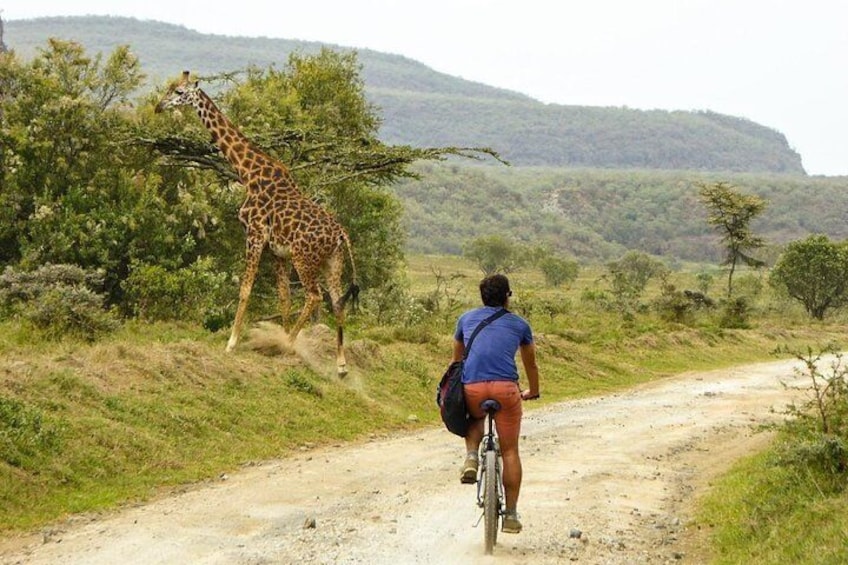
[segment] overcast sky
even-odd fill
[[[495,86],[518,91],[548,103],[672,110],[708,110],[743,117],[780,131],[801,155],[808,174],[848,176],[848,0],[240,0],[233,2],[202,0],[0,0],[3,19],[10,20],[63,15],[120,15],[178,24],[203,33],[309,40],[405,55],[438,71]]]

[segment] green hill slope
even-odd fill
[[[525,95],[446,75],[405,57],[360,49],[358,53],[369,98],[379,107],[384,121],[380,136],[388,143],[418,146],[451,145],[492,147],[513,164],[575,167],[674,169],[804,174],[800,156],[790,148],[782,133],[743,119],[713,113],[547,105]],[[320,43],[281,39],[237,37],[203,34],[175,25],[117,17],[88,16],[6,21],[5,43],[23,57],[31,56],[51,37],[77,41],[93,53],[110,52],[119,44],[128,44],[140,58],[153,86],[187,68],[202,75],[242,69],[249,65],[284,65],[290,52],[312,53],[323,47]]]
[[[544,244],[560,252],[588,262],[604,262],[619,257],[630,248],[676,260],[717,263],[723,259],[717,233],[706,224],[707,210],[699,201],[697,183],[730,182],[742,192],[761,196],[768,205],[751,226],[767,242],[768,248],[760,251],[757,256],[772,261],[781,245],[817,232],[838,240],[848,239],[848,223],[844,220],[848,204],[848,177],[810,177],[778,175],[676,171],[482,167],[426,164],[421,167],[421,179],[401,181],[395,188],[405,207],[409,250],[418,253],[461,253],[463,243],[481,235],[502,234],[529,245]]]

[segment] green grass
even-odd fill
[[[209,479],[254,461],[280,457],[307,446],[362,440],[372,435],[440,425],[434,401],[435,385],[449,359],[454,319],[461,310],[476,305],[479,272],[458,258],[412,257],[409,261],[410,295],[423,296],[435,288],[434,268],[465,275],[454,280],[462,298],[452,310],[411,323],[378,326],[363,315],[350,315],[348,358],[351,372],[343,381],[335,376],[332,332],[320,335],[307,363],[292,355],[263,354],[244,343],[232,354],[225,354],[226,332],[211,334],[190,326],[127,324],[122,330],[96,343],[46,342],[26,328],[10,323],[0,324],[0,509],[0,531],[35,529],[71,513],[99,510],[152,497],[184,484]],[[587,274],[570,289],[545,288],[538,273],[528,272],[512,276],[516,310],[525,309],[537,335],[544,403],[610,392],[680,372],[771,359],[776,345],[792,349],[841,337],[845,328],[837,323],[811,324],[792,312],[764,313],[749,330],[719,330],[707,319],[691,327],[663,323],[647,312],[630,324],[579,299],[584,287],[594,285],[595,277]],[[570,307],[552,318],[529,309],[537,296],[557,297]]]
[[[848,562],[848,492],[830,494],[820,491],[811,476],[774,463],[774,451],[767,451],[740,462],[732,470],[713,485],[709,494],[700,501],[697,525],[709,531],[709,559],[712,564],[761,564],[836,565]]]

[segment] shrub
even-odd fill
[[[545,315],[552,325],[555,319],[558,315],[567,314],[571,308],[570,301],[559,297],[552,298],[548,297],[532,297],[529,301],[530,312],[534,314]]]
[[[781,465],[805,471],[805,474],[813,474],[821,490],[827,485],[827,490],[834,492],[840,492],[846,487],[846,478],[845,474],[848,469],[848,442],[845,438],[831,435],[817,435],[799,441],[797,437],[785,442],[778,454],[778,460]]]
[[[0,396],[0,460],[12,466],[27,469],[38,469],[38,462],[42,456],[53,451],[60,446],[60,437],[59,430],[45,421],[40,411],[25,405],[19,401]]]
[[[804,368],[795,370],[797,374],[804,374],[810,378],[809,398],[801,404],[792,403],[785,409],[789,418],[782,424],[784,440],[778,455],[780,464],[797,470],[799,474],[812,476],[821,489],[841,492],[848,484],[848,416],[848,369],[844,365],[841,353],[834,353],[829,372],[820,368],[825,353],[833,353],[833,346],[814,354],[810,348],[806,354],[795,354],[804,364]]]
[[[561,257],[550,256],[542,259],[539,263],[538,267],[542,272],[548,285],[556,287],[573,282],[577,278],[579,271],[578,263]]]
[[[115,315],[110,311],[104,310],[105,296],[96,294],[85,287],[58,285],[44,291],[37,299],[30,302],[24,312],[24,317],[43,333],[49,339],[58,339],[69,336],[91,341],[118,328],[120,324]]]
[[[694,303],[682,292],[671,287],[669,290],[664,289],[662,293],[658,298],[654,300],[653,305],[661,319],[671,322],[680,323],[691,324],[693,320],[693,311],[695,307]]]
[[[739,297],[726,301],[723,305],[720,322],[719,323],[720,327],[730,329],[746,329],[750,327],[749,321],[751,308],[748,299],[744,297]]]
[[[24,271],[7,266],[0,277],[0,305],[7,316],[14,312],[22,305],[37,298],[48,289],[57,286],[73,286],[86,285],[93,289],[102,284],[102,273],[90,273],[75,265],[59,265],[47,264],[34,271]]]
[[[214,331],[227,325],[232,318],[230,306],[234,293],[224,273],[216,272],[214,261],[210,258],[201,258],[188,267],[168,271],[164,266],[139,263],[132,264],[131,272],[124,284],[128,302],[134,315],[145,321],[160,321],[179,320],[203,323],[206,328]]]
[[[0,315],[7,319],[17,317],[28,321],[49,339],[57,339],[67,336],[91,340],[116,329],[120,325],[115,315],[104,308],[105,295],[97,291],[102,289],[104,275],[102,271],[89,271],[74,265],[55,265],[47,264],[33,271],[19,271],[11,267],[6,268],[0,278]]]
[[[809,348],[806,354],[797,354],[794,356],[804,363],[805,374],[810,380],[811,399],[800,405],[790,404],[788,411],[793,417],[793,424],[811,432],[838,436],[848,440],[848,367],[844,366],[843,356],[830,346],[815,354]],[[833,359],[827,372],[819,368],[826,353],[833,353]]]
[[[668,269],[663,262],[653,258],[645,253],[636,251],[628,251],[621,259],[607,263],[607,273],[603,276],[609,282],[609,291],[613,299],[613,306],[625,320],[632,321],[636,312],[643,310],[644,308],[639,301],[649,281],[657,277],[663,279],[667,278]]]
[[[432,318],[435,313],[429,309],[434,308],[432,295],[421,297],[412,296],[402,284],[389,284],[380,289],[364,292],[361,302],[362,310],[374,320],[379,325],[388,324],[401,327],[406,329],[418,327]]]

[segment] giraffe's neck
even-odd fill
[[[202,122],[209,131],[214,142],[227,160],[235,169],[243,182],[247,182],[257,171],[269,166],[278,169],[277,174],[282,176],[291,189],[295,187],[294,182],[287,167],[260,149],[221,111],[210,97],[204,91],[198,91],[198,97],[195,108]]]

